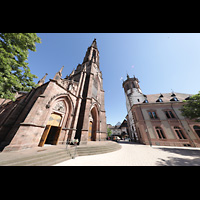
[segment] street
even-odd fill
[[[122,147],[121,149],[114,152],[104,154],[87,156],[82,156],[54,165],[55,166],[200,166],[200,148],[180,147],[163,147],[155,146],[151,147],[147,145],[138,144],[134,143],[130,143],[127,141],[120,141],[119,143]]]

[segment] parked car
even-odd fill
[[[120,139],[118,136],[113,136],[112,140],[117,142],[121,140]]]

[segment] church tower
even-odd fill
[[[98,51],[96,39],[94,39],[90,47],[88,47],[87,51],[83,60],[83,63],[78,65],[76,69],[69,78],[79,82],[80,72],[84,70],[84,76],[82,80],[82,85],[83,89],[81,94],[82,100],[76,130],[75,139],[79,139],[82,145],[88,142],[86,141],[96,141],[105,140],[107,136],[106,117],[104,101],[104,97],[103,82],[102,73],[99,67],[99,51]]]
[[[13,102],[5,103],[1,104],[0,113],[0,150],[8,151],[36,147],[42,147],[46,144],[53,145],[71,143],[74,139],[78,139],[78,144],[87,144],[88,141],[99,141],[106,140],[107,135],[106,116],[104,102],[104,96],[102,72],[100,71],[99,56],[96,39],[95,38],[91,45],[87,50],[84,58],[82,64],[78,64],[71,74],[62,79],[62,73],[64,66],[55,74],[54,78],[45,83],[46,74],[38,83],[38,87],[34,88],[29,93],[23,93]]]

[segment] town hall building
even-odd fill
[[[184,100],[189,99],[192,94],[188,94],[173,92],[169,93],[151,94],[147,95],[143,93],[140,87],[138,78],[127,75],[127,79],[123,82],[123,86],[125,94],[126,100],[127,115],[128,127],[130,136],[133,140],[138,141],[143,144],[151,145],[166,146],[185,146],[200,147],[200,123],[182,116],[180,110],[185,103]]]
[[[74,139],[78,139],[78,144],[87,144],[87,141],[100,141],[105,140],[107,136],[106,117],[104,102],[104,96],[102,72],[100,71],[99,60],[99,51],[98,51],[96,39],[94,39],[91,46],[88,48],[82,63],[77,66],[71,73],[71,74],[62,79],[62,73],[63,67],[55,74],[54,78],[45,83],[46,74],[38,83],[38,87],[33,89],[29,92],[17,92],[15,101],[0,99],[0,151],[10,151],[35,147],[39,146],[41,147],[47,144],[54,145],[63,144]]]

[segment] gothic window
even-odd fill
[[[156,127],[156,131],[159,138],[160,139],[166,139],[166,137],[161,127]]]
[[[94,49],[93,52],[92,57],[94,57],[94,61],[96,62],[96,51]]]
[[[70,85],[69,83],[68,90],[71,91],[73,87],[71,83]]]
[[[58,111],[62,113],[65,113],[66,109],[65,110],[65,105],[63,101],[58,101],[60,102],[57,102],[53,109],[53,110]]]
[[[174,129],[179,139],[187,139],[180,127],[176,127],[175,125]]]
[[[92,90],[92,98],[93,96],[96,100],[97,97],[98,87],[98,82],[97,78],[94,78],[94,80]]]
[[[200,138],[200,126],[195,126],[197,125],[193,126],[193,127],[199,138]]]

